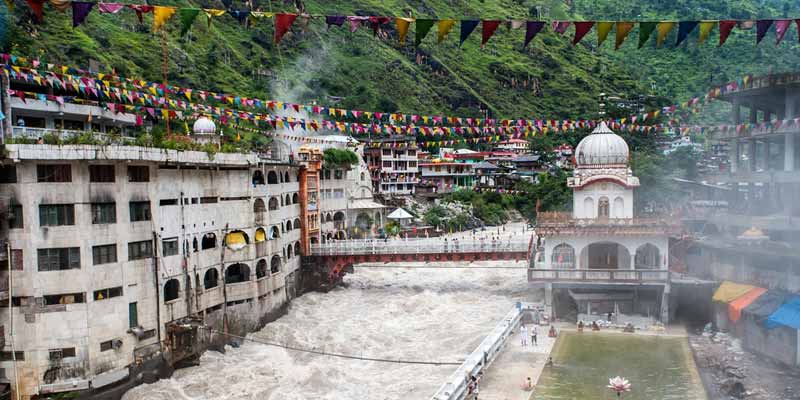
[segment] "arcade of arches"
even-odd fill
[[[663,267],[661,252],[657,246],[651,243],[646,243],[637,247],[633,256],[627,247],[615,242],[605,241],[591,243],[581,248],[578,253],[571,244],[561,242],[554,246],[549,256],[551,268],[558,269],[658,269]]]

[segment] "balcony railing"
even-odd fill
[[[529,269],[529,281],[559,281],[582,282],[634,283],[664,283],[669,280],[670,275],[670,271],[666,270],[620,270],[598,269]]]
[[[446,242],[439,239],[422,239],[392,240],[388,241],[373,239],[353,240],[335,241],[330,243],[311,245],[311,255],[340,255],[421,254],[454,253],[466,253],[527,252],[529,243],[523,239],[501,241],[479,240],[450,241]]]
[[[100,143],[117,144],[122,144],[128,142],[133,143],[135,139],[130,137],[119,135],[115,135],[98,132],[83,130],[58,129],[14,126],[12,138],[22,138],[36,141],[40,138],[55,137],[62,141],[67,142],[71,140],[84,135],[91,134],[92,139]]]

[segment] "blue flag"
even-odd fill
[[[698,21],[679,21],[677,40],[675,46],[679,46],[688,36],[691,32],[698,25]]]
[[[479,24],[481,20],[461,20],[460,37],[460,45],[463,45],[463,43],[468,37],[476,28]]]

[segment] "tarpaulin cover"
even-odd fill
[[[790,301],[783,305],[771,315],[768,318],[765,322],[765,326],[770,329],[774,328],[780,325],[787,326],[796,329],[800,329],[800,297],[795,297]]]
[[[755,286],[743,284],[740,284],[728,281],[723,281],[719,288],[716,291],[713,296],[713,302],[729,303],[734,300],[755,288]]]
[[[255,242],[262,242],[266,240],[266,235],[264,230],[260,228],[256,230],[255,237]]]
[[[226,246],[234,250],[238,250],[245,247],[247,243],[243,232],[234,231],[236,232],[231,232],[226,235],[225,240]]]
[[[757,319],[766,319],[786,302],[790,297],[787,292],[775,289],[770,289],[769,291],[759,297],[743,310],[743,314],[751,315]]]
[[[768,289],[756,287],[748,292],[744,295],[739,297],[733,301],[729,303],[728,308],[729,318],[732,322],[736,322],[740,319],[742,310],[766,292]]]

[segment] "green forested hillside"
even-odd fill
[[[177,18],[168,23],[169,82],[203,89],[296,102],[316,101],[324,106],[339,100],[338,106],[387,112],[440,113],[467,116],[483,115],[481,109],[488,109],[493,117],[592,117],[597,112],[597,95],[602,92],[631,96],[645,93],[676,101],[705,89],[711,81],[717,83],[744,74],[793,69],[800,61],[795,26],[778,48],[770,34],[759,47],[754,44],[755,31],[735,32],[726,46],[716,49],[716,31],[700,49],[691,38],[678,49],[635,49],[638,33],[636,28],[620,51],[613,51],[613,37],[597,50],[594,31],[576,48],[571,45],[572,28],[562,37],[549,32],[539,35],[526,50],[521,50],[524,30],[510,31],[503,26],[484,49],[480,49],[480,27],[460,49],[457,25],[444,44],[436,44],[435,27],[418,49],[413,46],[413,24],[405,47],[397,43],[393,23],[387,27],[388,37],[375,37],[367,27],[352,34],[345,28],[333,27],[329,32],[321,19],[311,21],[309,32],[301,32],[297,25],[277,48],[272,42],[273,27],[271,19],[246,28],[227,15],[215,20],[209,29],[202,14],[186,37],[179,38]],[[541,1],[517,0],[374,0],[337,1],[312,0],[302,2],[308,12],[315,14],[415,16],[433,18],[531,19],[538,9],[546,19],[618,19],[653,20],[673,18],[740,18],[778,16],[792,12],[779,1],[746,1],[682,0],[673,2],[605,0]],[[73,30],[69,11],[62,14],[45,5],[45,24],[31,24],[26,3],[18,0],[16,10],[5,18],[9,29],[6,50],[22,56],[38,56],[48,62],[87,67],[92,59],[125,75],[161,81],[161,36],[151,33],[152,17],[146,14],[144,24],[139,24],[134,13],[126,10],[115,16],[92,12],[85,24]],[[162,1],[158,5],[195,6],[207,8],[226,8],[220,1]],[[261,1],[255,5],[265,11],[295,11],[295,2]],[[232,8],[244,8],[246,4],[235,2]],[[674,43],[674,31],[667,43]]]

